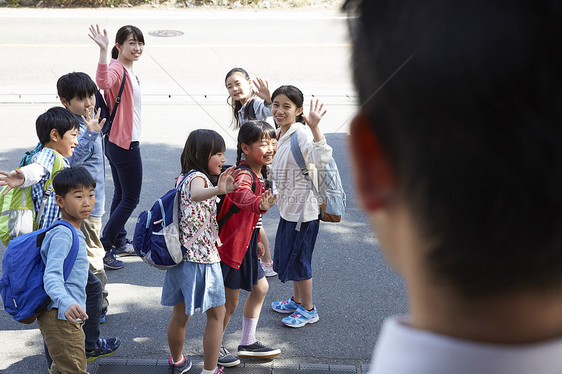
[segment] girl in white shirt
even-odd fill
[[[275,247],[274,269],[282,282],[293,281],[293,296],[285,300],[272,303],[272,307],[276,312],[292,314],[281,321],[289,327],[299,327],[319,321],[317,312],[312,300],[312,279],[311,258],[319,227],[319,205],[291,151],[291,136],[297,136],[300,150],[307,164],[313,164],[317,169],[324,168],[332,158],[332,149],[327,143],[318,125],[321,119],[326,112],[318,101],[312,102],[308,117],[303,115],[303,94],[298,88],[289,85],[280,87],[272,93],[272,112],[274,120],[279,127],[277,149],[271,168],[275,185],[278,191],[278,205],[281,216],[276,236]]]

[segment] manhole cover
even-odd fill
[[[182,31],[174,30],[154,30],[152,31],[148,31],[149,35],[157,37],[173,37],[180,36],[184,34]]]

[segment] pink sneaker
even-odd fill
[[[221,367],[216,369],[214,372],[214,374],[224,374],[224,370],[223,372],[224,367],[222,365]],[[201,374],[203,373],[202,371]]]
[[[273,264],[271,263],[260,262],[261,266],[264,272],[266,277],[273,277],[277,275],[277,274],[273,269]]]

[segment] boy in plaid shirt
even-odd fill
[[[38,117],[36,123],[36,130],[39,140],[43,147],[32,159],[32,163],[23,167],[10,172],[0,171],[0,186],[7,185],[6,194],[11,188],[32,186],[32,196],[39,228],[49,227],[54,221],[60,217],[60,212],[55,199],[55,194],[51,193],[52,185],[45,188],[45,184],[53,171],[70,166],[64,158],[72,155],[77,144],[77,136],[80,128],[78,120],[64,108],[58,107],[53,107]]]

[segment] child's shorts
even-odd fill
[[[259,234],[259,229],[256,229],[252,235],[248,248],[239,269],[235,269],[226,264],[221,262],[222,273],[224,280],[224,286],[231,289],[242,289],[251,292],[254,284],[255,286],[257,284],[259,279],[263,278],[265,274],[259,263],[257,253],[257,246]]]
[[[202,313],[211,308],[225,304],[225,293],[220,263],[205,264],[186,261],[182,261],[178,266],[167,270],[162,291],[161,305],[172,306],[184,302],[186,315],[193,315],[198,307]]]
[[[319,228],[319,220],[315,220],[302,223],[300,231],[295,230],[297,222],[291,222],[280,218],[275,241],[275,254],[273,262],[273,269],[278,273],[278,277],[282,282],[307,280],[312,278],[311,261],[313,251]]]

